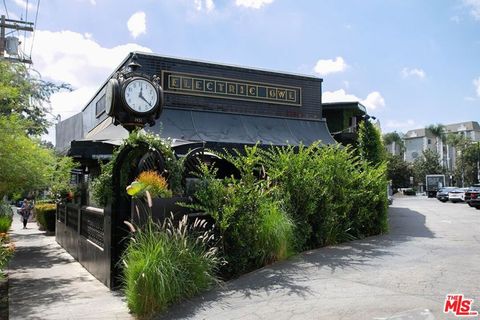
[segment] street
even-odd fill
[[[390,209],[390,233],[340,245],[314,250],[243,276],[201,296],[174,306],[159,319],[321,319],[429,319],[456,319],[452,313],[443,314],[446,294],[463,294],[465,298],[474,299],[472,310],[480,311],[480,211],[463,203],[442,203],[433,198],[417,197],[396,198]]]

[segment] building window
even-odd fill
[[[429,144],[431,144],[431,139],[428,139],[427,142]]]
[[[97,118],[102,114],[105,112],[106,102],[106,98],[105,93],[96,103],[96,116]]]

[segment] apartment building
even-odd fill
[[[454,147],[448,145],[434,135],[428,130],[425,128],[420,129],[409,130],[405,135],[404,138],[405,149],[404,158],[407,162],[412,162],[417,158],[421,156],[423,151],[429,149],[433,151],[437,151],[440,155],[440,162],[447,168],[454,168],[456,157],[456,151]],[[474,141],[480,141],[480,125],[475,121],[464,122],[445,125],[445,134],[451,133],[460,134]]]

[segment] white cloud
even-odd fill
[[[406,67],[402,69],[401,73],[403,78],[414,77],[416,77],[420,79],[424,79],[426,76],[426,74],[424,70],[420,68],[408,68]]]
[[[204,8],[206,12],[210,12],[214,10],[215,9],[215,5],[213,0],[194,0],[195,7],[198,11],[202,11]]]
[[[370,92],[364,100],[352,94],[348,94],[345,90],[341,89],[332,92],[327,91],[323,93],[322,97],[322,101],[326,103],[329,102],[359,102],[363,104],[369,111],[376,110],[385,106],[385,100],[378,91]]]
[[[480,0],[465,0],[463,1],[464,5],[465,5],[470,8],[470,13],[476,20],[480,20]]]
[[[236,6],[241,6],[254,9],[259,9],[264,6],[269,4],[273,3],[274,0],[236,0],[235,2]]]
[[[109,48],[102,47],[88,34],[82,34],[69,31],[54,32],[37,30],[36,34],[32,59],[34,63],[33,67],[41,74],[43,78],[51,81],[69,83],[75,90],[71,92],[60,92],[51,96],[52,114],[59,114],[65,119],[82,110],[100,86],[123,60],[129,52],[135,51],[152,52],[149,48],[144,47],[131,43]],[[30,48],[32,38],[27,38],[25,47]]]
[[[338,89],[340,90],[332,91],[327,91],[323,92],[322,97],[322,102],[353,102],[360,101],[361,99],[351,94],[347,94],[345,90],[343,89]]]
[[[480,75],[479,77],[473,80],[473,84],[475,87],[476,92],[477,96],[479,96],[480,98]]]
[[[377,91],[375,91],[368,94],[366,99],[365,99],[360,102],[368,108],[366,109],[375,110],[381,108],[385,106],[385,101],[381,94]]]
[[[348,66],[342,57],[336,57],[335,61],[331,59],[322,60],[318,60],[314,68],[315,73],[316,73],[323,76],[333,73],[340,72],[344,71]]]
[[[146,32],[146,16],[145,12],[140,11],[135,13],[129,18],[129,19],[127,23],[128,31],[129,29],[131,35],[136,39],[139,35],[147,33]]]

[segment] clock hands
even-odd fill
[[[146,102],[149,106],[152,106],[150,102],[146,100],[142,93],[143,89],[142,85],[141,88],[141,89],[139,93],[139,98]]]

